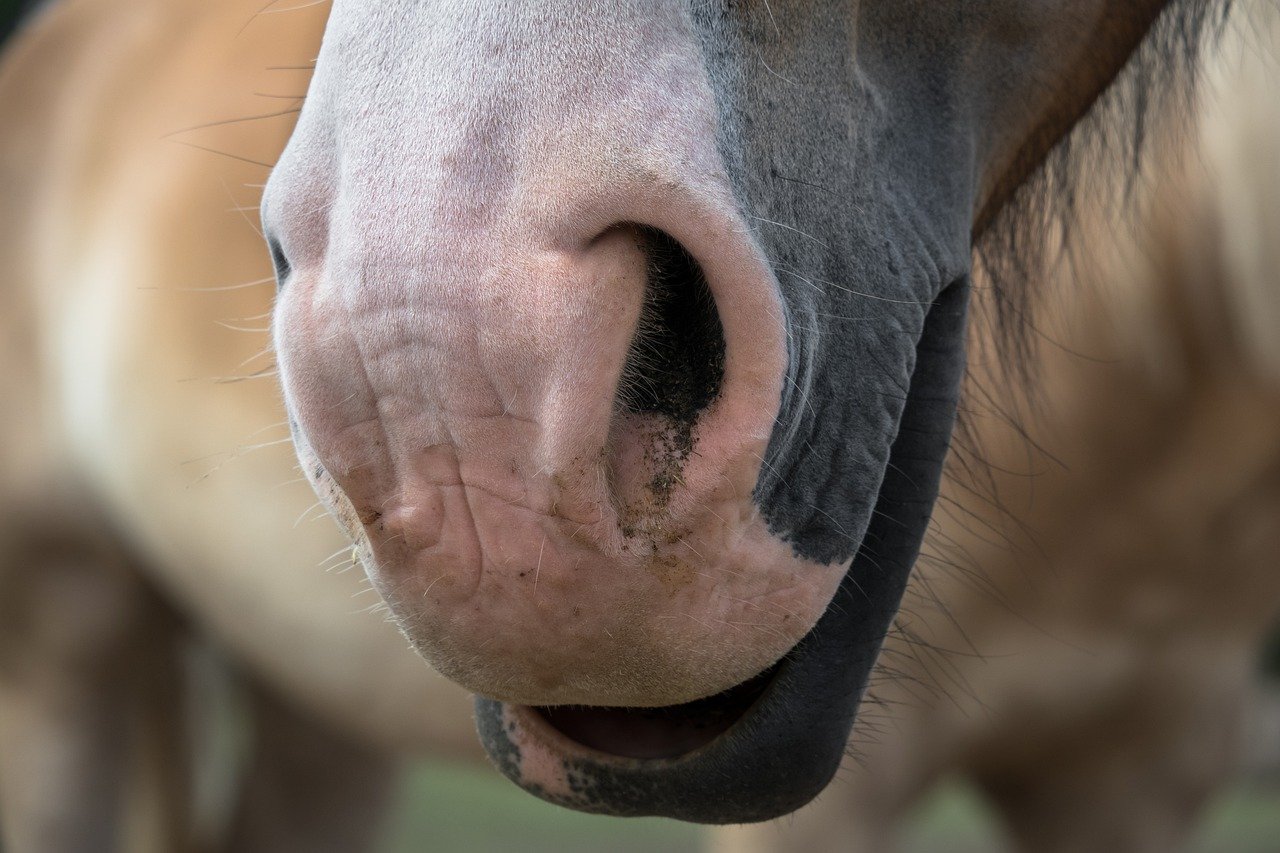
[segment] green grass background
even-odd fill
[[[434,762],[421,765],[410,774],[381,853],[602,853],[692,853],[699,850],[699,829],[689,825],[658,819],[623,820],[582,815],[539,802],[485,768],[463,767]],[[946,782],[912,814],[903,836],[902,853],[995,853],[1004,849],[998,826],[975,791],[958,782]],[[1190,851],[1194,853],[1280,853],[1280,780],[1236,785],[1216,802]]]

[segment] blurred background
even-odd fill
[[[1240,3],[1205,72],[1194,109],[1154,131],[1136,189],[1103,170],[1086,178],[1069,258],[1048,279],[1033,317],[1036,364],[1023,382],[1002,372],[980,294],[964,426],[922,561],[837,783],[810,810],[756,831],[717,833],[669,821],[596,819],[547,805],[517,790],[476,757],[467,698],[426,672],[386,621],[343,542],[298,475],[277,393],[267,331],[273,290],[271,264],[257,226],[260,189],[302,105],[327,3],[169,0],[3,0],[0,11],[0,507],[0,763],[0,833],[14,850],[39,850],[12,829],[46,801],[100,795],[164,825],[110,773],[82,791],[64,728],[100,709],[129,720],[105,731],[114,761],[163,746],[150,790],[158,802],[181,799],[199,833],[217,838],[236,812],[268,729],[263,697],[358,752],[410,762],[376,846],[381,851],[885,850],[893,834],[905,852],[1012,850],[1000,803],[1049,779],[1070,780],[1056,795],[1067,819],[1106,809],[1136,819],[1155,780],[1187,777],[1178,817],[1192,824],[1190,851],[1280,851],[1280,351],[1280,29],[1272,2]],[[112,566],[128,590],[126,644],[166,642],[173,653],[121,674],[131,696],[59,689],[45,702],[44,650],[100,642],[98,618],[117,599],[73,572],[29,574],[70,549]],[[103,660],[90,654],[73,665],[105,673]],[[51,516],[63,524],[52,535],[33,534]]]

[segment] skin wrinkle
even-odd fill
[[[509,506],[525,510],[541,516],[551,517],[555,516],[578,523],[583,527],[598,523],[599,519],[585,522],[565,516],[562,512],[554,513],[550,508],[542,509],[532,506],[529,502],[529,496],[526,488],[523,499],[513,498],[496,488],[492,488],[476,482],[463,479],[460,470],[460,464],[454,457],[459,469],[459,478],[455,481],[427,480],[422,485],[438,488],[455,488],[474,489],[490,495],[502,501]],[[425,449],[424,452],[437,449],[453,451],[453,444],[442,443]],[[390,505],[391,497],[382,506],[383,511]]]
[[[814,396],[824,396],[810,392],[800,394],[795,397],[789,399],[786,411],[794,411],[797,401],[804,404],[809,405]],[[925,302],[928,300],[918,299],[903,299],[892,295],[871,293],[870,296],[877,297],[887,300],[896,300],[907,303],[920,302]],[[805,439],[798,443],[795,438],[788,436],[788,443],[791,447],[798,446],[813,447],[817,442],[811,439]],[[865,488],[858,477],[852,475],[849,479],[849,483],[857,483],[863,494],[874,494],[874,490],[869,488]],[[869,203],[864,204],[859,202],[858,198],[854,198],[851,206],[855,211],[871,209],[875,206]],[[909,239],[920,239],[917,235],[925,233],[922,229],[914,228],[903,228],[903,232],[908,235]],[[775,269],[786,269],[795,270],[797,265],[790,263],[784,263],[775,258],[774,263]],[[776,452],[771,452],[770,456],[782,458],[788,454],[780,448],[787,447],[779,442],[778,446],[780,449]],[[798,377],[792,376],[789,381],[799,387],[803,387],[812,383],[802,383]],[[819,181],[811,180],[807,180],[806,183],[820,185],[826,187],[830,186],[831,182],[826,180]],[[940,273],[936,275],[926,274],[927,277],[936,280],[946,281],[948,276]],[[845,523],[840,526],[846,529],[858,529],[863,525],[855,523]],[[801,120],[795,120],[791,122],[791,126],[807,126],[809,122]],[[813,313],[830,314],[847,314],[847,311],[816,311]],[[884,194],[890,197],[899,197],[904,194],[895,191],[891,191]],[[922,214],[912,213],[910,219],[918,220],[925,218]],[[769,216],[764,218],[773,221],[785,221],[783,217]],[[840,276],[818,276],[825,281],[832,281]],[[937,252],[927,250],[922,253],[925,257],[935,256]],[[828,458],[828,454],[824,452],[816,455],[819,458]],[[812,229],[799,229],[812,236],[813,235]],[[768,495],[762,495],[764,504],[768,505]],[[798,478],[792,477],[782,479],[784,483]],[[751,112],[745,109],[739,109],[734,112],[741,113]],[[866,288],[856,288],[856,292],[866,292]],[[820,64],[825,70],[829,70],[828,64]],[[868,466],[873,467],[877,462],[871,461]],[[819,242],[829,242],[819,237]],[[832,218],[837,221],[841,218],[837,216]],[[798,362],[793,356],[793,365]],[[775,437],[780,437],[781,433],[775,433]],[[849,538],[846,533],[844,537],[847,542]],[[902,385],[906,384],[901,380],[897,380]],[[802,278],[810,278],[802,273]],[[792,350],[794,357],[795,349],[793,344]],[[768,487],[762,484],[762,490]],[[856,391],[851,396],[857,397]],[[877,100],[873,96],[869,100]],[[797,38],[797,42],[804,41]],[[767,134],[763,138],[770,138]],[[849,290],[855,290],[855,288],[849,288]],[[797,524],[793,520],[792,525]],[[866,81],[865,75],[862,79]],[[906,194],[909,199],[910,194]],[[836,287],[842,287],[837,284]]]

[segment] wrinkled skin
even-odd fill
[[[412,643],[436,668],[478,694],[481,738],[502,770],[533,793],[579,808],[615,814],[655,813],[712,823],[764,819],[796,808],[822,788],[837,765],[867,673],[899,598],[929,515],[956,408],[971,241],[1122,67],[1164,3],[1034,2],[693,3],[639,0],[582,10],[569,3],[336,2],[298,127],[268,186],[263,216],[282,286],[274,323],[285,394],[304,471],[359,546],[368,573]],[[664,283],[652,231],[674,239],[700,268],[716,319],[695,331],[693,353],[672,371],[641,365],[641,385],[704,369],[711,391],[679,403],[664,386],[655,405],[635,405],[634,356],[670,318],[648,316],[653,293],[702,287],[696,274]],[[572,732],[532,706],[666,707],[718,694],[770,669],[728,728],[691,741],[582,713]]]

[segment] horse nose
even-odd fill
[[[389,252],[362,227],[330,228],[323,256],[294,258],[276,310],[276,337],[287,403],[296,422],[304,469],[360,545],[371,577],[416,646],[437,668],[479,693],[529,704],[668,705],[725,689],[767,667],[802,636],[834,593],[835,573],[797,572],[789,546],[770,537],[751,499],[779,406],[787,358],[775,281],[731,206],[674,200],[590,227],[552,228],[534,215],[477,229],[467,216],[439,216],[413,251]],[[748,639],[722,629],[725,623],[750,626]]]
[[[674,239],[655,228],[631,229],[634,240],[644,254],[646,262],[642,303],[636,327],[631,339],[617,393],[616,408],[627,413],[664,415],[678,420],[692,420],[718,395],[723,377],[725,352],[724,329],[714,300],[698,262]]]
[[[681,480],[683,468],[693,450],[695,426],[723,389],[726,351],[723,323],[704,274],[696,259],[670,235],[650,227],[622,226],[615,235],[626,243],[618,258],[638,249],[643,262],[641,275],[626,282],[628,310],[624,316],[630,333],[620,349],[621,362],[613,361],[599,383],[585,381],[584,392],[589,396],[610,396],[609,426],[604,445],[606,471],[610,476],[611,498],[620,512],[620,532],[628,539],[644,528],[644,520],[661,516]]]
[[[375,105],[361,104],[360,143],[339,146],[313,106],[274,172],[264,205],[284,281],[274,319],[280,371],[304,471],[357,542],[371,578],[413,643],[438,669],[479,694],[526,704],[669,705],[709,695],[748,679],[777,660],[814,624],[834,592],[840,572],[805,562],[767,528],[753,497],[778,415],[788,366],[787,337],[777,282],[736,201],[715,140],[714,106],[697,83],[654,67],[663,84],[582,90],[596,100],[587,109],[558,85],[536,88],[539,109],[516,122],[497,109],[505,99],[477,97],[448,109],[427,97],[417,110],[387,107],[414,127],[384,126]],[[567,127],[535,137],[530,121],[555,114]],[[663,109],[674,90],[694,108]],[[419,98],[418,89],[395,90],[399,99]]]

